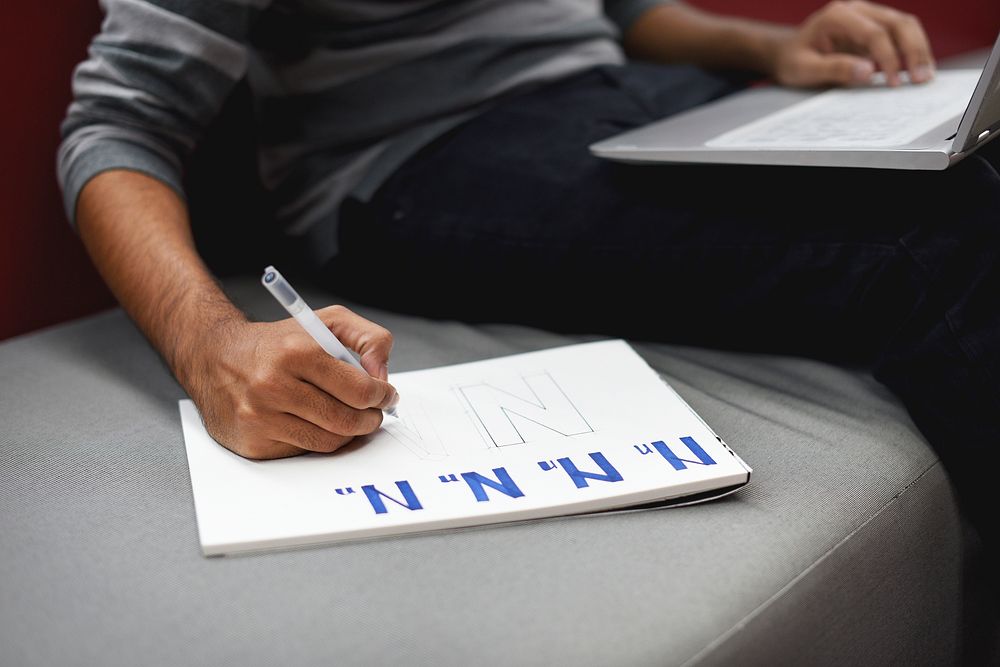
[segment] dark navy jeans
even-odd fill
[[[426,148],[391,177],[370,202],[348,201],[341,210],[340,255],[325,274],[339,292],[372,304],[431,317],[517,322],[555,329],[736,349],[807,355],[832,361],[870,364],[875,376],[902,400],[949,470],[969,517],[987,529],[1000,505],[992,489],[1000,468],[1000,179],[995,145],[943,172],[728,166],[640,166],[616,164],[589,156],[587,144],[733,91],[733,82],[689,68],[633,65],[601,68],[502,102]],[[999,555],[998,530],[981,530]]]

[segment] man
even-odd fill
[[[59,162],[67,208],[103,277],[200,408],[212,436],[244,457],[269,458],[336,449],[357,435],[373,431],[398,396],[386,381],[390,333],[339,306],[319,313],[344,343],[358,351],[368,376],[328,357],[292,322],[251,323],[227,300],[194,249],[180,182],[183,162],[235,83],[246,75],[255,97],[262,179],[276,201],[278,223],[300,251],[303,264],[343,295],[429,315],[517,321],[556,328],[874,361],[876,377],[901,397],[960,485],[968,510],[981,510],[978,467],[993,460],[1000,433],[1000,312],[996,306],[1000,181],[988,150],[941,174],[909,174],[846,170],[719,167],[624,168],[588,156],[588,143],[725,94],[733,81],[690,67],[647,63],[689,63],[703,68],[754,71],[791,86],[865,85],[876,70],[897,86],[904,71],[917,84],[933,77],[934,59],[918,19],[882,5],[834,1],[794,29],[708,14],[683,4],[651,0],[584,2],[576,0],[411,0],[405,1],[106,0],[107,20],[77,72]]]

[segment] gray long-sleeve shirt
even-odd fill
[[[68,214],[73,220],[79,191],[94,175],[113,168],[146,172],[182,193],[183,164],[235,84],[246,76],[254,96],[261,180],[276,200],[278,221],[286,233],[299,238],[316,266],[336,254],[336,209],[347,194],[368,197],[397,166],[428,142],[503,96],[599,65],[623,62],[616,36],[645,10],[667,0],[607,0],[602,12],[600,0],[100,0],[106,16],[102,28],[73,77],[74,99],[63,125],[63,142],[58,153],[58,173]]]

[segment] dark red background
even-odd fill
[[[3,242],[0,251],[0,340],[112,306],[113,300],[101,282],[64,217],[54,171],[55,152],[59,142],[58,127],[70,99],[69,83],[72,67],[84,57],[90,36],[98,30],[100,17],[97,0],[65,0],[61,2],[0,2],[0,89],[3,99],[0,103],[0,210]],[[954,3],[937,0],[897,0],[894,5],[921,16],[930,34],[938,58],[990,45],[1000,29],[1000,3],[990,0],[960,0]],[[796,23],[824,3],[816,0],[782,0],[766,3],[731,0],[690,0],[695,4],[712,10]]]

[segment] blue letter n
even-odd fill
[[[610,464],[602,453],[598,452],[588,454],[602,470],[604,474],[580,471],[569,458],[559,458],[558,462],[573,481],[577,488],[583,488],[589,486],[587,479],[597,480],[611,482],[623,481],[621,474]]]
[[[385,498],[397,504],[410,510],[419,510],[423,509],[421,504],[412,489],[408,481],[397,481],[396,485],[402,494],[405,502],[403,502],[378,490],[372,485],[364,485],[362,489],[377,515],[387,513],[387,509],[382,499]]]
[[[483,487],[485,485],[505,494],[510,497],[515,498],[525,496],[504,468],[500,467],[492,469],[498,480],[497,482],[476,472],[469,472],[461,473],[462,477],[472,491],[478,502],[490,501]]]
[[[697,457],[698,461],[679,458],[663,441],[657,441],[650,444],[672,465],[675,470],[683,470],[687,468],[686,464],[715,465],[716,461],[691,437],[682,437],[681,440],[693,454]]]

